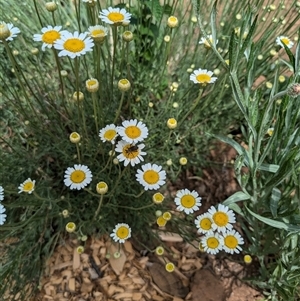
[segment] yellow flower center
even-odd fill
[[[92,86],[97,84],[97,81],[92,79],[88,81],[87,80],[87,85],[90,86]]]
[[[121,226],[116,232],[116,234],[118,238],[123,239],[127,238],[129,234],[129,229],[127,227],[123,226]]]
[[[232,235],[227,235],[224,240],[224,242],[225,246],[226,246],[231,249],[235,249],[238,245],[238,241],[236,237]]]
[[[136,138],[140,137],[141,133],[140,127],[139,129],[137,126],[129,126],[125,129],[125,133],[129,138],[133,139],[137,139]]]
[[[132,159],[136,158],[139,154],[139,150],[138,147],[135,147],[130,144],[128,144],[124,146],[122,152],[124,156],[128,159]]]
[[[96,29],[91,32],[91,36],[105,36],[105,34],[104,30],[100,29]]]
[[[195,206],[196,202],[196,200],[192,195],[188,194],[186,195],[184,195],[181,199],[181,203],[183,207],[187,208],[191,208]]]
[[[56,40],[60,38],[60,36],[61,36],[59,32],[55,30],[50,30],[46,32],[42,35],[42,41],[48,44],[53,44]]]
[[[281,42],[285,44],[286,45],[288,45],[290,41],[288,38],[281,38]]]
[[[155,203],[159,203],[163,202],[164,198],[164,196],[160,193],[155,193],[153,196],[153,200]]]
[[[168,272],[173,272],[175,268],[174,264],[172,263],[167,263],[165,267]]]
[[[197,81],[200,83],[208,83],[211,79],[211,77],[207,74],[200,74],[196,76]]]
[[[116,132],[114,129],[111,129],[107,130],[104,134],[104,138],[109,141],[113,140],[115,137],[117,133]]]
[[[145,171],[143,175],[143,179],[149,184],[156,184],[159,180],[159,176],[158,172],[157,172],[153,170],[148,170],[146,171]]]
[[[220,227],[225,226],[228,224],[229,220],[229,218],[227,214],[223,212],[217,212],[213,215],[213,219],[216,224]]]
[[[79,138],[79,137],[78,133],[74,132],[71,134],[71,138],[75,139]]]
[[[80,170],[76,170],[71,174],[70,178],[73,183],[80,183],[84,181],[86,177],[86,175],[84,171]]]
[[[157,218],[157,223],[159,227],[162,227],[166,225],[167,221],[167,220],[162,217],[164,216],[161,216]]]
[[[212,223],[210,219],[208,218],[203,218],[200,222],[200,227],[205,230],[207,230],[211,229],[211,225]]]
[[[31,191],[34,187],[34,183],[32,182],[26,182],[28,183],[24,184],[23,189],[25,192]]]
[[[112,12],[110,13],[109,13],[107,17],[108,17],[109,20],[115,23],[120,22],[122,22],[124,19],[124,15],[118,12]]]
[[[172,16],[168,18],[170,19],[169,20],[172,22],[177,22],[177,18],[173,16]]]
[[[77,38],[71,38],[66,41],[65,42],[63,46],[64,48],[65,49],[69,51],[74,53],[82,51],[85,47],[85,43],[81,40]]]
[[[213,249],[217,248],[219,245],[219,241],[218,239],[214,237],[211,237],[207,239],[207,244],[208,248]]]

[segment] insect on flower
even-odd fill
[[[130,145],[125,151],[127,155],[129,155],[137,151],[138,151],[138,146],[133,144],[130,144]]]

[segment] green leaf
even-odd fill
[[[213,43],[214,47],[216,46],[217,37],[216,36],[216,21],[217,5],[217,1],[215,1],[213,6],[212,9],[210,17],[211,19],[211,27]]]
[[[251,25],[250,29],[244,42],[241,49],[241,53],[245,53],[244,52],[248,47],[251,42],[253,34],[254,34],[257,20],[258,16],[257,15]],[[244,33],[241,33],[241,37],[243,34]]]
[[[281,229],[292,232],[300,232],[300,226],[289,224],[283,223],[285,222],[278,221],[268,218],[261,216],[255,213],[245,206],[249,213],[255,217],[259,220],[275,228]]]
[[[235,203],[239,201],[242,201],[250,199],[250,196],[247,194],[241,191],[239,191],[235,193],[226,199],[223,203],[223,205],[228,206],[233,203]]]
[[[244,156],[245,165],[249,166],[249,155],[247,151],[239,144],[234,140],[228,137],[223,135],[219,135],[207,133],[208,135],[216,138],[220,140],[225,143],[229,144],[230,145],[237,151],[239,155]]]
[[[259,166],[259,170],[267,171],[272,173],[276,173],[278,170],[280,166],[275,164],[271,164],[263,163]]]
[[[290,60],[290,62],[293,68],[294,72],[295,73],[296,73],[296,69],[295,58],[293,54],[290,50],[285,44],[285,43],[282,42],[282,46],[283,45],[288,56]]]
[[[281,191],[279,189],[275,188],[273,188],[271,196],[270,206],[270,210],[274,218],[276,218],[277,217],[278,203],[281,198]]]

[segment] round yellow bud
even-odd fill
[[[47,2],[45,5],[46,9],[50,12],[54,12],[57,8],[57,4],[54,2]]]
[[[281,83],[285,82],[285,76],[281,75],[278,77],[278,81]]]
[[[157,209],[155,213],[156,217],[158,217],[162,216],[162,211],[158,210]]]
[[[186,165],[188,161],[186,157],[181,157],[179,160],[180,165]]]
[[[148,105],[151,109],[154,105],[154,103],[153,102],[149,102]]]
[[[167,35],[164,37],[164,41],[167,43],[170,41],[170,37],[171,36]]]
[[[179,106],[180,105],[176,102],[174,102],[172,106],[174,107],[172,108],[178,108]]]
[[[166,220],[161,216],[159,216],[156,221],[158,226],[160,227],[164,227],[166,225],[167,221],[168,220]]]
[[[77,249],[76,249],[78,254],[82,254],[84,251],[84,246],[78,246]]]
[[[39,53],[39,49],[37,48],[32,48],[31,50],[31,54],[36,55]]]
[[[69,214],[68,209],[67,211],[66,209],[62,211],[62,214],[64,218],[70,217],[69,216]]]
[[[61,70],[60,73],[62,77],[67,77],[68,76],[68,72],[65,70]]]
[[[269,82],[265,82],[267,83],[265,84],[268,89],[270,89],[274,86],[273,85],[272,83],[268,81]]]
[[[65,227],[67,232],[71,233],[75,231],[76,229],[76,224],[74,222],[71,222],[67,223],[66,227]]]
[[[72,132],[69,137],[69,138],[72,143],[76,143],[75,144],[80,142],[81,138],[81,136],[76,132]]]
[[[162,216],[163,216],[164,219],[168,221],[171,220],[172,216],[172,214],[171,213],[167,211],[168,212],[164,212]]]
[[[14,56],[15,56],[19,55],[19,51],[17,50],[13,50],[13,52],[12,52]]]
[[[191,20],[193,23],[197,23],[197,17],[196,16],[192,16]]]
[[[133,40],[133,33],[130,31],[125,31],[122,36],[123,40],[127,42],[129,42]]]
[[[108,189],[108,185],[104,182],[103,181],[98,183],[97,183],[96,187],[97,193],[102,195],[106,193],[107,193]]]
[[[131,86],[130,82],[126,79],[121,79],[120,81],[119,79],[118,86],[119,90],[123,92],[124,92],[128,91],[131,87]]]
[[[175,129],[177,126],[177,120],[174,118],[170,118],[169,120],[168,118],[167,125],[169,129]]]
[[[99,83],[97,79],[91,78],[92,79],[88,79],[86,82],[86,88],[88,91],[89,92],[94,93],[92,92],[97,92],[99,88]]]
[[[267,133],[269,136],[272,136],[274,132],[274,128],[272,127],[273,128],[268,128]]]
[[[154,194],[152,198],[153,202],[157,204],[159,204],[163,202],[164,198],[164,196],[159,192],[158,192]]]
[[[155,250],[155,252],[158,256],[162,256],[164,253],[164,248],[162,246],[158,246]]]
[[[79,100],[77,101],[83,101],[84,99],[84,94],[83,93],[79,91],[79,93],[75,92],[74,92],[73,96],[73,100],[75,101]]]
[[[175,269],[175,265],[172,263],[170,262],[166,264],[165,267],[166,271],[169,272],[173,272]]]
[[[171,28],[173,28],[177,27],[178,23],[178,19],[174,16],[170,16],[167,21],[167,25]]]
[[[263,55],[258,55],[257,58],[258,60],[262,60],[263,59]]]
[[[172,166],[173,162],[172,163],[172,159],[168,159],[166,163],[168,166]]]
[[[250,264],[252,261],[252,257],[249,255],[245,255],[244,257],[244,261],[246,264]]]

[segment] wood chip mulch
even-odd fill
[[[193,245],[181,243],[183,247],[177,250],[174,241],[181,241],[180,237],[175,234],[162,237],[170,247],[172,254],[168,254],[164,257],[151,254],[143,256],[133,248],[131,242],[127,241],[119,246],[107,238],[92,238],[88,241],[82,254],[77,253],[79,243],[76,239],[65,241],[64,245],[58,246],[53,254],[46,264],[47,269],[41,283],[41,292],[33,301],[153,301],[185,301],[194,300],[189,289],[191,276],[202,267],[201,259],[196,256],[197,250]],[[175,272],[170,273],[165,270],[165,262],[173,262],[176,266]],[[114,252],[120,252],[120,257],[114,258]]]

